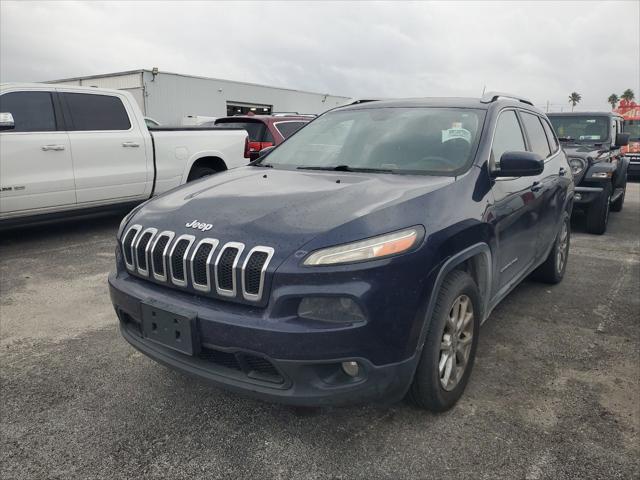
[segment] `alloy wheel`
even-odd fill
[[[566,262],[568,254],[568,248],[569,230],[567,221],[563,221],[556,253],[556,266],[558,273],[562,272]]]
[[[466,295],[461,295],[454,300],[447,318],[441,340],[440,353],[438,366],[440,382],[444,390],[451,391],[458,385],[466,370],[469,359],[474,331],[474,316],[473,305],[470,298]]]

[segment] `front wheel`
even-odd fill
[[[427,336],[408,396],[413,403],[422,408],[437,412],[448,410],[457,402],[466,387],[474,362],[480,326],[480,298],[477,286],[468,273],[459,270],[455,270],[446,277],[438,294],[436,305],[429,323]]]
[[[587,214],[586,228],[589,233],[596,234],[604,234],[607,228],[609,216],[612,191],[612,184],[608,182],[599,197],[588,207]]]

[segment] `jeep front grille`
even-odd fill
[[[254,302],[261,301],[264,294],[266,270],[275,252],[273,248],[264,246],[253,247],[244,257],[245,244],[238,242],[228,242],[221,245],[218,239],[204,238],[196,242],[195,236],[186,234],[177,236],[171,231],[158,232],[155,228],[144,228],[140,225],[134,225],[123,235],[121,244],[126,266],[130,273],[146,277],[151,277],[157,281],[180,287],[189,288],[219,296]]]

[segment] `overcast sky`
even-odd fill
[[[35,2],[2,0],[0,7],[0,81],[38,81],[155,67],[163,71],[230,79],[354,97],[479,96],[486,85],[487,90],[514,92],[533,99],[542,109],[549,100],[553,111],[568,107],[567,98],[572,90],[583,94],[582,109],[605,109],[607,96],[631,87],[640,98],[640,1],[607,2],[413,3],[264,3],[181,2],[71,3],[47,1]]]

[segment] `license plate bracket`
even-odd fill
[[[149,340],[182,353],[193,356],[197,345],[195,334],[196,330],[195,325],[197,315],[195,313],[176,308],[156,301],[149,301],[141,304],[142,316],[142,328],[143,336]]]

